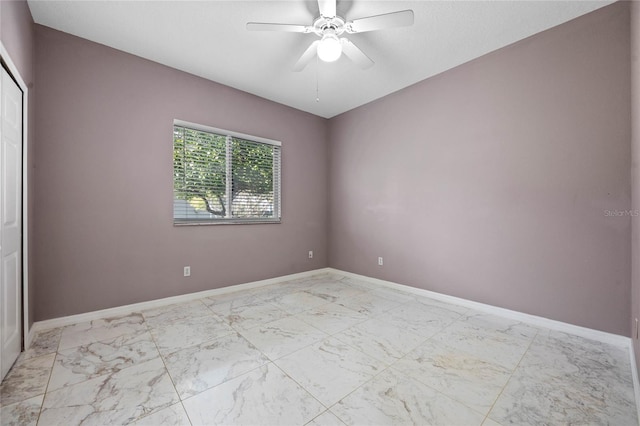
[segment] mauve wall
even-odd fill
[[[630,295],[630,216],[605,217],[605,210],[624,211],[631,207],[630,171],[630,56],[628,3],[622,1],[502,49],[335,118],[329,121],[330,266],[341,269],[609,332],[629,335]],[[377,266],[377,256],[384,256],[384,267]]]
[[[634,212],[640,212],[640,2],[635,1],[630,3],[631,41],[631,134],[632,165],[631,170],[632,192],[632,208]],[[640,217],[635,215],[632,219],[632,286],[631,309],[631,327],[636,359],[636,363],[640,368],[640,342],[635,335],[635,318],[640,318]]]
[[[36,321],[289,274],[327,266],[327,169],[326,120],[140,58],[60,32],[36,25],[37,125],[35,238],[37,286]],[[172,223],[172,125],[175,118],[282,141],[282,189],[283,217],[282,224],[174,227]],[[184,265],[191,265],[191,277],[185,279],[182,275]],[[307,259],[307,250],[315,250],[314,260]]]
[[[34,158],[35,124],[36,120],[35,115],[34,58],[34,24],[26,0],[13,1],[5,0],[0,0],[0,39],[21,77],[28,87],[28,103],[29,107],[28,116],[27,150],[28,154],[27,159],[28,176],[27,189],[29,210],[28,214],[31,219],[27,224],[27,228],[29,240],[29,265],[28,274],[30,283],[29,294],[29,327],[34,321],[35,300],[34,243],[33,237],[34,197]]]
[[[28,84],[32,82],[34,68],[33,51],[34,46],[33,25],[33,20],[29,9],[26,0],[4,0],[0,2],[0,38],[4,46],[11,57],[11,59],[21,74],[21,76]]]

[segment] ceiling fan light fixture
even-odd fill
[[[342,46],[340,41],[335,32],[331,31],[327,31],[323,36],[318,46],[317,51],[318,56],[322,61],[327,62],[333,62],[337,60],[341,56],[342,52]]]
[[[335,62],[341,57],[342,53],[364,71],[375,64],[369,57],[344,35],[381,30],[389,28],[411,26],[414,22],[414,13],[411,9],[360,18],[348,21],[336,14],[336,6],[337,0],[317,0],[320,15],[309,25],[250,22],[246,24],[249,31],[275,31],[301,33],[308,34],[313,33],[321,39],[313,41],[307,48],[292,68],[294,72],[300,72],[314,59],[326,62]]]

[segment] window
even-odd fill
[[[280,142],[197,125],[175,120],[173,134],[174,224],[239,223],[280,222]]]

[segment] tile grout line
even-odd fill
[[[325,340],[331,336],[325,332],[312,326],[313,325],[308,324],[301,320],[300,321],[307,325],[326,335],[322,337],[322,338],[316,341],[294,350],[286,354],[280,356],[274,359],[270,357],[263,351],[259,348],[245,336],[241,333],[238,333],[251,344],[266,357],[271,361],[269,362],[274,362],[298,352],[309,347]]]
[[[328,407],[327,410],[336,417],[343,423],[346,425],[345,421],[332,411],[331,408],[335,406],[343,400],[367,384],[371,382],[386,371],[390,370],[397,371],[399,370],[392,369],[392,366],[414,350],[423,345],[434,336],[437,332],[433,335],[425,339],[418,345],[401,357],[386,365],[387,363],[365,353],[358,348],[335,337],[335,335],[339,334],[349,329],[368,321],[366,320],[333,334],[329,336],[335,338],[342,343],[363,354],[381,363],[386,366],[379,372],[370,377],[370,378],[344,396],[340,398],[340,400]],[[411,299],[402,303],[395,307],[376,315],[369,319],[373,319],[410,302],[415,301],[415,296]],[[435,392],[442,393],[438,391],[434,389]]]
[[[292,377],[273,361],[270,362],[287,377],[295,383],[321,405],[324,409],[323,411],[304,424],[308,424],[323,413],[330,409],[323,403],[311,392],[300,383]]]
[[[341,330],[334,333],[328,333],[307,321],[302,318],[298,318],[298,319],[315,328],[326,333],[327,334],[332,337],[349,329],[358,325],[359,325],[383,315],[408,303],[415,301],[415,297],[412,296],[412,299],[402,302],[395,306],[379,313],[373,314],[373,315],[346,328]],[[334,301],[312,308],[311,308],[293,315],[297,317],[302,314],[311,310],[327,306],[331,304],[342,307],[356,313],[364,315],[359,311],[344,305],[340,304],[336,301]],[[366,290],[362,292],[363,294],[368,293],[377,289],[372,289],[370,290]],[[355,296],[347,299],[357,298],[362,295],[362,294]],[[388,301],[395,302],[393,300],[384,298]]]
[[[40,408],[36,422],[36,426],[37,426],[40,421],[40,418],[44,409],[44,403],[46,399],[54,367],[59,354],[58,354],[60,343],[62,339],[62,335],[65,327],[63,327],[60,333],[56,347],[55,354],[47,382],[43,396],[42,402]]]
[[[159,349],[156,341],[151,332],[150,328],[145,319],[145,325],[159,353],[159,357],[162,361],[166,372],[170,379],[180,403],[191,424],[193,423],[185,406],[184,405],[184,401],[194,397],[226,383],[239,377],[241,377],[274,362],[263,352],[252,343],[238,330],[231,325],[229,325],[232,330],[243,339],[245,340],[266,358],[268,362],[247,371],[215,385],[207,388],[193,395],[183,397],[177,389],[175,382],[169,371],[163,356]],[[200,298],[195,300],[199,301],[212,313],[215,318],[228,325],[224,318],[216,312]],[[218,336],[209,340],[188,347],[191,348],[226,337],[231,335],[233,333],[229,333],[222,336]],[[180,348],[166,355],[170,355],[186,348]],[[144,416],[136,420],[137,421],[148,416]]]
[[[334,415],[339,421],[346,425],[345,421],[331,411],[331,407],[335,406],[339,402],[372,380],[390,367],[390,365],[385,366],[379,373],[375,374],[359,386],[341,398],[340,400],[328,407],[316,398],[315,395],[287,373],[273,359],[272,363],[288,377],[320,403],[326,409],[324,411],[306,423],[306,425],[327,411]],[[336,338],[334,336],[360,324],[367,321],[371,318],[365,320],[345,329],[332,334],[330,334],[307,322],[300,318],[297,319],[324,333],[328,336],[321,340],[320,343],[328,339],[326,338],[333,338],[353,349],[379,362],[385,363],[359,350],[359,349]],[[284,358],[318,343],[317,341],[286,355],[281,356],[277,360]],[[328,302],[332,304],[336,302]],[[321,306],[326,306],[326,304]],[[358,312],[353,310],[351,311]]]
[[[337,402],[333,404],[328,408],[329,410],[333,407],[340,403],[343,400],[364,386],[386,371],[389,370],[392,364],[389,364],[384,366],[384,368],[381,368],[380,372],[377,373],[371,376],[371,377],[341,398]],[[340,420],[344,422],[341,418]],[[383,363],[383,365],[385,364],[387,363]]]
[[[327,413],[334,416],[343,426],[346,426],[346,424],[336,415],[328,409],[324,409],[326,410],[316,416],[308,422],[303,425],[303,426],[307,426],[323,415]]]
[[[139,330],[134,331],[123,332],[114,336],[107,338],[91,341],[86,343],[62,348],[59,347],[62,339],[62,332],[59,340],[57,352],[61,351],[65,351],[82,347],[87,346],[93,344],[100,343],[117,339],[121,337],[135,334],[139,332]],[[125,315],[121,315],[95,320],[84,321],[59,327],[63,329],[81,324],[86,323],[93,325],[94,321],[97,321],[105,319],[122,318],[139,315],[142,319],[144,323],[145,320],[145,319],[141,312],[132,312]],[[87,332],[89,330],[84,330],[83,333]],[[46,329],[42,331],[52,330],[50,329]]]
[[[179,348],[165,355],[168,356],[187,348],[192,348],[212,342],[229,336],[235,333],[244,339],[263,355],[269,362],[266,363],[251,369],[237,376],[231,378],[201,391],[195,394],[183,398],[177,390],[174,380],[167,367],[163,356],[151,331],[151,327],[145,322],[150,335],[159,353],[160,358],[170,379],[183,408],[188,417],[188,413],[183,403],[186,399],[194,397],[200,394],[258,369],[271,362],[270,358],[251,343],[245,336],[241,334],[241,330],[236,329],[232,325],[228,324],[224,317],[219,314],[203,301],[204,298],[194,299],[194,301],[199,301],[209,310],[214,318],[230,327],[232,331],[226,334],[214,337],[199,343],[183,348]],[[207,316],[196,317],[199,318],[203,318]],[[212,297],[204,297],[208,298]]]
[[[156,349],[158,353],[158,356],[162,362],[166,373],[170,380],[180,404],[191,425],[194,425],[185,407],[184,406],[183,401],[177,389],[174,381],[167,367],[165,360],[160,351],[157,343],[151,332],[150,327],[143,315],[143,319],[148,332]],[[135,420],[135,423],[142,419],[160,411],[160,410],[150,413],[146,416],[141,417]],[[172,406],[170,405],[168,407],[164,407],[161,409],[165,409]]]
[[[531,347],[538,335],[540,330],[536,328],[536,333],[531,339],[526,349],[523,353],[518,362],[514,368],[506,381],[504,385],[494,400],[485,417],[483,423],[488,419],[490,419],[489,416],[498,400],[499,400],[510,381],[522,362],[524,358],[529,351]]]
[[[456,323],[460,319],[456,319],[429,337],[423,342],[389,365],[390,369],[401,374],[405,375],[407,374],[401,371],[393,366],[410,355],[413,352],[422,346],[426,345],[428,342],[441,333],[447,328]],[[483,415],[475,409],[469,406],[464,402],[458,399],[448,395],[428,384],[417,378],[415,380],[434,391],[438,394],[443,396],[448,399],[457,402],[467,408],[481,415]],[[461,313],[460,318],[464,315]]]
[[[74,383],[68,384],[56,389],[49,391],[49,387],[52,376],[53,369],[55,366],[55,361],[62,356],[61,351],[76,350],[80,348],[87,347],[92,345],[115,340],[125,337],[130,337],[147,332],[153,342],[153,337],[148,329],[144,331],[140,330],[124,333],[111,338],[98,340],[83,344],[62,349],[59,348],[60,343],[58,343],[58,347],[55,353],[56,355],[51,369],[51,373],[47,385],[47,392],[45,393],[54,392],[66,388],[84,383],[90,380],[106,376],[110,376],[114,374],[140,364],[135,364],[107,373],[84,379]],[[54,352],[51,353],[40,355],[41,356],[49,355]],[[144,361],[142,362],[152,361],[151,360]]]
[[[406,374],[393,366],[399,362],[399,361],[407,357],[410,353],[427,344],[430,340],[444,332],[450,327],[462,320],[469,311],[475,311],[472,309],[468,308],[465,312],[460,314],[460,317],[448,324],[428,338],[423,342],[389,365],[389,368],[401,374]],[[476,409],[471,407],[464,401],[446,394],[417,378],[416,379],[417,381],[441,395],[466,407],[481,416],[483,414]],[[520,360],[514,369],[515,370],[524,356],[538,332],[536,329],[536,333],[529,343]],[[493,407],[493,403],[492,405],[484,416],[482,425]],[[506,386],[506,382],[505,384],[496,398],[496,401]],[[509,376],[508,382],[513,372]],[[515,322],[522,323],[517,321]]]
[[[390,311],[413,301],[415,301],[415,297],[410,298],[412,299],[400,303],[396,306],[350,326],[344,329],[331,334],[317,327],[301,318],[297,318],[298,313],[292,316],[308,325],[326,334],[326,337],[320,340],[321,343],[329,338],[333,338],[337,340],[341,343],[372,359],[385,365],[380,372],[375,374],[370,378],[343,397],[339,401],[328,407],[321,403],[327,409],[324,411],[328,411],[339,419],[343,423],[345,422],[329,409],[334,406],[342,400],[366,384],[373,380],[378,376],[389,369],[397,360],[390,364],[386,365],[386,362],[378,359],[362,351],[358,348],[351,344],[343,341],[339,339],[335,336],[361,324],[376,318]],[[288,377],[299,385],[303,389],[310,394],[317,400],[313,394],[307,389],[286,373],[276,362],[276,361],[291,355],[318,343],[319,342],[314,342],[271,361],[272,363],[280,369]],[[325,306],[329,304],[334,304],[338,306],[341,306],[354,312],[359,313],[359,311],[340,305],[334,301],[320,306]],[[426,338],[412,350],[414,350],[434,336],[431,336]],[[314,308],[309,309],[298,314],[306,312]],[[323,413],[319,413],[317,417]],[[369,291],[376,291],[373,289]],[[368,292],[366,290],[363,294]],[[423,336],[416,335],[416,336],[423,337]]]
[[[360,348],[351,343],[342,340],[336,336],[365,323],[363,322],[354,325],[348,328],[329,336],[352,348],[365,355],[369,357],[385,364],[386,362],[361,350]],[[417,334],[411,331],[406,331],[409,333],[421,339],[421,342],[399,358],[396,359],[391,363],[387,366],[389,367],[394,364],[397,360],[401,359],[409,353],[426,343],[430,339],[434,336],[440,332],[437,332],[433,335],[429,337],[425,337]],[[371,320],[376,319],[372,318]]]

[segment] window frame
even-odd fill
[[[213,127],[186,121],[178,119],[174,119],[172,129],[173,136],[173,129],[177,126],[203,132],[211,133],[221,136],[229,137],[252,142],[275,146],[279,148],[279,158],[276,177],[276,170],[274,170],[273,181],[273,200],[274,214],[273,218],[232,218],[204,219],[200,218],[188,219],[177,219],[175,216],[175,209],[172,213],[174,226],[197,226],[220,225],[272,224],[277,224],[281,223],[282,219],[281,187],[282,183],[282,145],[280,141]],[[175,204],[175,180],[173,186],[173,198]],[[172,150],[175,145],[175,141],[172,136]],[[172,153],[172,174],[173,170],[174,159]],[[227,176],[230,171],[230,164],[227,170]]]

